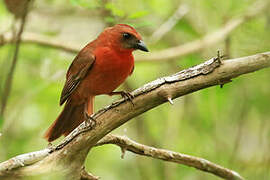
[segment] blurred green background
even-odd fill
[[[257,72],[239,77],[223,87],[213,87],[176,99],[173,106],[167,103],[141,115],[115,130],[114,134],[125,135],[141,143],[201,157],[236,171],[248,179],[270,179],[270,83],[270,69],[265,69]],[[210,0],[142,0],[133,1],[117,0],[72,0],[68,1],[60,0],[38,0],[33,3],[26,24],[25,33],[31,33],[41,35],[47,39],[81,48],[88,42],[94,39],[105,27],[118,23],[127,23],[133,26],[141,33],[152,52],[187,43],[197,39],[222,27],[227,21],[244,15],[253,6],[254,0],[228,0],[224,1]],[[61,50],[30,43],[22,43],[10,95],[5,113],[0,120],[0,162],[19,154],[38,150],[47,146],[47,142],[42,137],[43,133],[55,119],[62,108],[58,106],[59,99],[65,78],[65,72],[75,55]],[[250,55],[270,50],[270,12],[268,7],[268,12],[263,12],[247,21],[238,27],[223,41],[194,53],[167,61],[149,62],[137,62],[134,73],[120,89],[127,88],[135,89],[150,81],[162,76],[168,75],[202,62],[215,56],[218,50],[232,58]],[[125,159],[120,158],[121,150],[112,144],[92,149],[86,161],[86,169],[104,179],[114,180],[139,179],[169,180],[182,179],[186,180],[201,179],[219,179],[214,176],[185,166],[140,156],[127,152]],[[0,95],[2,100],[5,79],[10,67],[15,45],[10,44],[0,45]],[[154,32],[175,13],[179,6],[185,7],[187,11],[182,18],[175,20],[175,25],[159,40],[151,38]],[[0,1],[0,34],[12,31],[14,17],[6,8],[4,1]],[[96,100],[96,111],[114,100],[107,96],[99,96]],[[30,179],[51,179],[47,177],[31,177]]]

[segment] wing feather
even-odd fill
[[[70,96],[78,86],[80,84],[81,80],[85,78],[85,77],[92,67],[94,63],[95,59],[94,55],[88,52],[83,49],[77,56],[71,64],[67,73],[66,80],[64,87],[62,91],[60,101],[60,105],[62,105]]]

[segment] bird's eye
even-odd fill
[[[123,38],[126,39],[130,39],[132,35],[128,33],[123,33]]]

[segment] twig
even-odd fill
[[[184,15],[188,13],[189,9],[190,8],[186,5],[183,5],[181,4],[170,18],[161,25],[160,26],[158,29],[153,32],[152,36],[151,36],[149,41],[152,43],[154,43],[158,41],[167,33],[171,30]]]
[[[119,146],[124,149],[140,155],[147,156],[157,159],[160,159],[166,161],[173,162],[196,168],[197,169],[210,173],[225,179],[243,180],[243,178],[236,172],[226,168],[222,167],[207,160],[200,158],[184,154],[171,151],[163,149],[160,149],[141,144],[136,142],[132,140],[127,137],[114,135],[107,135],[96,144],[95,146],[100,146],[106,144],[114,144]]]
[[[94,176],[94,175],[86,171],[84,167],[83,168],[81,172],[81,176],[80,180],[97,180],[100,178],[98,176]]]
[[[5,82],[4,89],[1,101],[1,105],[0,116],[3,116],[9,96],[11,90],[13,77],[15,70],[17,62],[19,51],[21,40],[22,32],[23,34],[25,24],[29,6],[30,0],[27,0],[25,3],[25,9],[21,19],[21,23],[19,31],[15,41],[15,50],[12,62],[11,67],[9,71]]]

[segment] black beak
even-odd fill
[[[141,40],[140,39],[138,43],[137,43],[135,48],[143,51],[149,52],[149,51],[146,46],[144,42]]]

